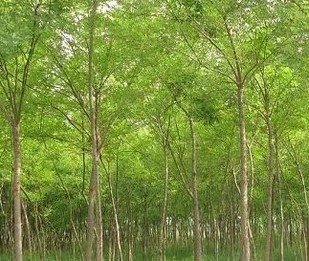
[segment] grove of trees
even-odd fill
[[[309,70],[309,4],[307,0],[117,0],[2,0],[0,6],[0,260],[118,260],[122,261],[147,260],[243,260],[309,260],[309,86],[308,82]]]

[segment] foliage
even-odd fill
[[[174,1],[100,1],[94,45],[94,86],[98,111],[97,125],[103,141],[100,168],[105,254],[117,260],[115,208],[120,228],[120,242],[126,257],[132,252],[133,260],[156,258],[164,185],[164,142],[168,141],[169,180],[166,228],[167,260],[192,260],[192,205],[190,195],[192,159],[190,128],[187,119],[192,119],[197,136],[197,165],[198,187],[204,250],[207,260],[222,260],[239,255],[240,216],[239,189],[240,158],[235,83],[236,59],[239,63],[245,85],[245,103],[250,185],[250,217],[257,261],[264,258],[259,246],[265,242],[268,177],[268,119],[275,137],[278,166],[274,186],[274,246],[280,246],[280,231],[284,231],[285,260],[298,260],[303,252],[304,234],[308,235],[308,171],[309,167],[308,132],[309,117],[308,58],[308,8],[305,1]],[[0,5],[0,247],[0,258],[9,258],[5,251],[12,246],[12,205],[11,186],[12,158],[8,111],[16,109],[13,104],[19,106],[22,121],[22,194],[24,243],[27,261],[29,248],[45,260],[79,258],[85,239],[88,189],[91,170],[91,144],[88,85],[89,7],[85,1],[22,1],[4,0]],[[32,40],[37,41],[31,61],[26,84],[22,82]],[[281,256],[276,247],[273,258]],[[26,218],[31,232],[27,232]]]

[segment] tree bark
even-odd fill
[[[161,219],[159,235],[159,260],[161,261],[165,261],[166,259],[166,255],[165,251],[166,245],[166,214],[167,210],[168,194],[169,174],[168,155],[168,137],[164,137],[163,140],[163,144],[164,164],[164,195],[162,209],[161,215]]]
[[[280,235],[280,260],[283,261],[284,261],[284,249],[285,231],[285,221],[283,207],[283,203],[282,190],[283,188],[281,178],[282,173],[280,172],[278,172],[278,181],[279,191],[280,209],[280,219],[281,227],[280,225],[281,230]]]
[[[14,218],[14,261],[22,261],[22,234],[21,211],[21,189],[20,185],[21,173],[21,150],[20,127],[20,121],[12,120],[11,127],[12,127],[13,143],[13,155],[14,159],[13,168],[13,202],[14,208],[13,206]]]
[[[182,106],[180,102],[175,99],[176,102],[179,108],[183,111],[186,116],[188,120],[190,133],[191,145],[191,178],[189,187],[187,185],[180,169],[180,168],[175,159],[175,156],[170,145],[169,147],[170,151],[175,163],[183,183],[192,201],[193,226],[194,251],[194,261],[202,261],[202,240],[200,222],[200,215],[198,193],[198,184],[197,165],[197,161],[196,150],[197,152],[196,143],[196,135],[194,127],[194,122],[192,117],[188,111]],[[183,164],[182,158],[180,162],[182,166]]]
[[[28,245],[28,249],[30,257],[31,260],[32,258],[32,247],[31,230],[30,225],[27,212],[27,205],[25,203],[21,203],[22,208],[24,216],[25,228],[25,232]]]
[[[93,251],[93,245],[95,234],[97,238],[96,257],[98,261],[103,260],[103,243],[102,232],[101,209],[100,193],[99,170],[99,159],[101,143],[100,142],[100,135],[98,125],[98,97],[94,85],[94,67],[93,63],[94,51],[94,42],[96,14],[98,4],[98,0],[93,0],[92,3],[90,15],[88,58],[88,82],[89,106],[89,117],[90,119],[92,148],[91,152],[92,162],[92,172],[90,180],[89,193],[89,200],[87,224],[87,235],[85,255],[85,261],[92,261]]]
[[[286,226],[285,228],[285,221],[283,203],[283,198],[282,193],[283,189],[282,178],[283,173],[282,172],[280,164],[279,144],[279,138],[278,133],[279,132],[275,131],[274,136],[275,156],[275,164],[277,176],[278,186],[278,190],[280,206],[280,229],[281,227],[280,236],[280,261],[284,261],[284,247],[285,233]]]
[[[112,185],[111,182],[111,175],[109,170],[105,169],[107,175],[108,181],[108,185],[112,203],[112,207],[114,216],[115,232],[115,237],[116,235],[115,242],[116,246],[117,244],[118,253],[118,257],[119,261],[123,261],[123,256],[121,244],[120,235],[120,229],[118,217],[118,209],[116,203],[117,199],[115,199],[115,198]],[[117,157],[117,165],[116,170],[118,176],[118,155]],[[103,165],[103,161],[101,161],[102,163]]]
[[[291,150],[290,154],[294,162],[296,169],[297,172],[300,178],[303,190],[303,194],[306,208],[301,215],[303,216],[303,220],[306,220],[306,222],[303,221],[303,233],[304,239],[303,237],[304,249],[304,254],[305,252],[304,260],[309,260],[309,246],[307,241],[308,235],[305,234],[308,233],[307,229],[307,221],[309,214],[309,202],[307,190],[306,180],[302,169],[301,164],[298,158],[298,156],[292,143],[290,141]]]
[[[240,160],[241,184],[240,183],[241,199],[241,230],[242,252],[242,261],[250,261],[250,249],[249,226],[249,220],[248,197],[248,185],[247,162],[247,148],[245,119],[244,104],[244,86],[241,79],[238,79],[237,98],[239,126],[240,144],[240,151],[241,155]]]
[[[247,145],[246,128],[245,105],[244,101],[245,83],[245,76],[243,76],[240,59],[238,55],[231,31],[231,29],[228,25],[227,21],[224,17],[224,23],[233,54],[233,63],[229,61],[229,57],[227,60],[233,72],[235,79],[234,81],[236,85],[237,89],[237,106],[238,112],[240,147],[240,168],[241,182],[240,186],[241,202],[240,206],[241,212],[241,232],[242,254],[242,261],[250,261],[251,259],[250,243],[249,222],[249,207],[248,184],[247,159]]]
[[[198,193],[198,180],[197,176],[196,157],[196,137],[194,128],[193,124],[193,120],[190,116],[189,121],[191,136],[191,143],[192,141],[191,147],[192,159],[191,157],[192,171],[192,186],[193,204],[193,208],[194,230],[194,260],[197,261],[202,261],[202,243],[201,239],[200,218],[199,206]]]
[[[268,159],[268,182],[267,215],[267,223],[266,240],[265,261],[269,261],[272,260],[272,254],[273,234],[273,212],[274,190],[275,168],[275,155],[276,155],[275,151],[274,140],[273,129],[270,122],[270,117],[268,112],[266,112],[266,123],[268,131],[268,154],[269,152]]]
[[[96,222],[100,215],[100,213],[96,211],[100,208],[100,204],[98,204],[99,193],[99,183],[98,160],[98,155],[97,150],[95,145],[92,150],[92,173],[90,183],[88,199],[89,198],[88,212],[87,225],[87,236],[85,256],[85,261],[91,261],[93,254],[93,244],[95,232],[97,232],[97,237],[101,237],[100,232],[96,229],[99,224]],[[98,244],[100,244],[100,238],[97,238]],[[100,251],[101,245],[98,250]],[[95,140],[97,138],[93,137]],[[103,259],[98,259],[98,261]]]

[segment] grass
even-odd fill
[[[24,253],[24,261],[82,261],[81,255],[78,252],[74,254],[72,250],[68,249],[69,250],[52,250],[47,252],[45,258],[37,253],[33,253],[30,257],[29,251]],[[178,245],[170,245],[166,251],[167,261],[191,261],[194,259],[192,250],[192,246],[188,245]],[[214,249],[209,248],[205,250],[204,259],[208,261],[231,261],[240,259],[240,255],[236,252],[232,258],[231,254],[227,250],[218,252],[218,259],[215,255]],[[133,261],[157,261],[157,256],[156,251],[150,250],[145,254],[141,251],[137,251],[134,255]],[[301,253],[299,247],[294,247],[286,250],[285,252],[284,261],[290,261],[301,260]],[[11,252],[7,251],[2,251],[4,252],[0,252],[0,261],[8,261],[12,260]],[[264,250],[265,248],[261,247],[257,249],[256,260],[263,260]],[[280,253],[279,249],[273,249],[273,260],[275,261],[280,260]],[[128,258],[124,258],[125,261]]]

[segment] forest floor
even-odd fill
[[[24,256],[24,261],[83,261],[80,253],[69,250],[54,250],[52,251],[46,251],[45,255],[37,253],[30,253],[25,251]],[[191,247],[186,247],[182,246],[176,247],[175,246],[167,249],[167,261],[190,261],[194,260],[194,258]],[[209,253],[204,255],[204,260],[211,261],[231,261],[240,259],[239,253],[235,253],[233,256],[230,252],[224,251],[220,251],[217,253],[213,250],[207,252]],[[146,255],[142,252],[135,253],[133,260],[136,261],[155,261],[159,259],[155,252],[149,251]],[[295,249],[288,249],[285,253],[284,260],[289,261],[302,260],[301,254],[299,248]],[[12,254],[8,251],[0,252],[0,261],[8,261],[12,260]],[[264,252],[262,248],[256,250],[256,257],[252,260],[263,260],[263,256]],[[273,254],[273,261],[280,260],[280,254],[279,249],[274,249]],[[125,256],[123,260],[128,260]],[[118,260],[117,256],[114,260]],[[110,260],[107,257],[106,260]]]

